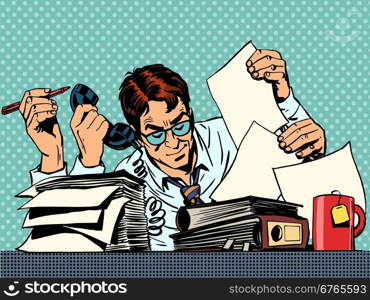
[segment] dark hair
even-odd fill
[[[187,85],[180,75],[160,64],[154,64],[134,69],[133,72],[128,72],[126,77],[120,87],[119,98],[123,112],[128,123],[134,126],[139,132],[140,126],[140,118],[148,109],[148,101],[166,101],[168,111],[170,111],[176,107],[178,103],[178,96],[182,101],[188,111],[190,99]]]

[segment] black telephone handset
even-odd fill
[[[107,133],[103,140],[104,144],[113,149],[118,150],[123,150],[131,146],[132,146],[136,149],[140,148],[139,147],[135,140],[136,138],[135,132],[129,125],[122,123],[117,123],[114,125],[109,122],[109,128]],[[72,111],[75,111],[76,107],[81,104],[93,104],[95,107],[99,99],[97,95],[92,89],[85,85],[81,84],[77,84],[73,89],[70,96],[70,104]]]

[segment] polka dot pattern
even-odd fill
[[[369,97],[368,93],[369,55],[369,1],[354,1],[305,0],[293,2],[268,0],[244,1],[188,0],[127,1],[37,0],[22,1],[10,0],[0,0],[0,106],[20,99],[25,90],[38,87],[49,87],[53,89],[82,82],[93,88],[100,97],[99,110],[113,123],[124,120],[117,97],[119,86],[126,72],[146,64],[161,63],[180,73],[189,85],[192,106],[197,120],[204,120],[220,114],[207,91],[206,79],[221,66],[248,40],[253,40],[257,47],[279,50],[287,62],[289,77],[296,96],[316,121],[326,129],[329,153],[337,149],[350,140],[366,191],[369,196]],[[13,249],[25,239],[29,231],[21,228],[25,212],[16,210],[24,202],[13,197],[29,185],[28,171],[38,164],[40,156],[32,142],[27,136],[21,116],[17,112],[0,118],[0,249]],[[69,121],[72,115],[69,106],[69,93],[56,97],[59,107],[58,118],[64,138],[65,158],[71,168],[78,150],[69,127]],[[121,152],[105,149],[104,160],[110,172],[123,157],[131,152],[125,151]],[[370,249],[368,228],[356,241],[358,249]]]

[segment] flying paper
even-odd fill
[[[271,84],[261,80],[254,80],[247,71],[246,62],[256,49],[252,42],[249,42],[220,69],[207,80],[210,92],[218,107],[223,117],[236,146],[239,147],[240,143],[250,127],[253,121],[255,121],[262,126],[272,132],[274,132],[287,123],[287,121],[278,106],[274,97]]]
[[[355,198],[355,204],[360,206],[365,210],[365,195],[364,190],[359,173],[352,155],[350,143],[347,143],[343,148],[329,155],[314,161],[292,166],[281,167],[274,170],[280,188],[283,196],[286,201],[304,205],[303,208],[299,208],[299,214],[309,220],[310,227],[312,225],[313,203],[313,197],[325,194],[329,194],[335,190],[339,191],[342,195],[347,195]]]
[[[253,123],[250,129],[241,144],[234,162],[230,170],[212,195],[213,200],[220,201],[234,199],[251,195],[273,199],[277,199],[280,195],[280,191],[274,175],[273,168],[280,166],[290,165],[296,163],[300,163],[301,160],[296,157],[294,153],[288,154],[281,150],[278,146],[277,137],[272,133],[256,123]]]

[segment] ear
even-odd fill
[[[192,108],[189,108],[189,115],[192,122],[194,123],[194,116]]]
[[[139,136],[139,135],[133,125],[129,125],[131,129],[135,132],[136,138],[136,142],[139,143],[140,146],[144,147],[144,143],[143,142]]]
[[[189,108],[189,114],[193,119],[193,112],[192,108]]]

